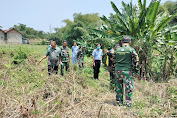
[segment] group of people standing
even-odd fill
[[[60,63],[61,67],[61,74],[63,77],[64,73],[64,69],[65,69],[67,73],[69,71],[70,63],[70,57],[69,48],[67,46],[67,42],[65,39],[63,42],[63,46],[59,47],[57,47],[57,45],[55,41],[51,41],[51,45],[49,45],[46,53],[38,62],[39,63],[48,56],[48,73],[49,75],[54,74],[58,74],[58,67]],[[82,45],[80,50],[79,47],[78,47],[76,42],[75,42],[73,47],[72,48],[72,63],[75,64],[78,62],[79,66],[79,68],[83,68],[84,64],[84,61],[85,49],[87,47],[83,46]]]
[[[126,106],[131,107],[132,103],[133,83],[133,76],[138,77],[139,73],[138,64],[138,56],[135,50],[131,47],[130,46],[131,40],[130,38],[126,36],[127,37],[123,37],[121,47],[119,44],[115,44],[113,48],[109,51],[108,50],[104,50],[104,51],[107,55],[108,58],[106,62],[103,63],[107,65],[107,68],[110,73],[110,80],[111,86],[114,86],[116,93],[116,101],[118,101],[118,105],[122,105],[124,103],[123,100],[123,84],[125,84],[125,96],[126,94],[125,102]],[[67,41],[63,41],[63,46],[59,47],[58,48],[55,41],[51,41],[51,46],[49,46],[47,51],[45,55],[39,61],[39,63],[48,56],[48,74],[50,75],[53,73],[57,74],[58,72],[58,65],[61,64],[61,75],[64,75],[64,67],[68,72],[69,70],[70,58],[69,49],[67,46]],[[101,44],[97,43],[95,51],[94,49],[92,54],[93,58],[94,79],[99,79],[100,66],[102,65],[103,55],[102,49],[101,48]],[[74,47],[73,45],[71,49],[72,51],[72,62],[74,66],[77,62],[81,70],[84,66],[84,64],[85,46],[81,45],[81,48],[78,47],[76,42],[74,42]]]

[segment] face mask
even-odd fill
[[[97,49],[100,49],[102,47],[97,47]]]

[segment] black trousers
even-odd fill
[[[57,74],[58,72],[58,66],[54,66],[48,65],[48,73],[50,76],[53,72],[53,74]]]
[[[97,79],[98,79],[98,76],[100,71],[99,71],[101,63],[101,61],[99,60],[95,60],[95,66],[93,67],[94,69],[94,78]]]

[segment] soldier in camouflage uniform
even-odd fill
[[[82,49],[79,50],[77,54],[77,58],[79,67],[81,70],[84,66],[84,62],[85,50],[86,47],[85,46],[81,46]]]
[[[63,46],[61,48],[61,60],[60,58],[61,62],[61,74],[63,77],[64,73],[64,66],[66,69],[66,71],[69,71],[70,55],[69,52],[69,48],[67,47],[67,43],[64,39],[63,44]]]
[[[109,63],[107,68],[110,73],[110,89],[114,89],[115,87],[115,50],[119,47],[121,46],[119,44],[115,44],[111,50],[110,51],[106,50],[106,52],[109,57]]]
[[[133,73],[139,74],[138,63],[138,56],[135,50],[129,46],[131,39],[128,37],[123,37],[122,42],[122,47],[117,48],[115,52],[116,61],[115,64],[115,73],[116,95],[116,100],[120,103],[118,104],[123,104],[123,82],[125,85],[125,92],[126,96],[125,100],[126,106],[131,107],[132,101],[132,95],[134,87],[133,84]]]

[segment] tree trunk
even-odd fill
[[[166,80],[166,74],[167,76],[166,71],[166,66],[167,60],[167,56],[165,56],[165,58],[162,71],[162,79],[165,80]],[[166,51],[165,52],[166,54]]]
[[[174,54],[174,53],[173,51],[171,55],[169,68],[168,70],[166,79],[168,79],[170,76],[172,72],[173,66]]]

